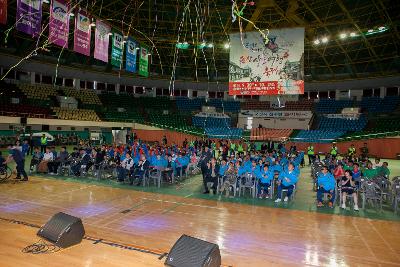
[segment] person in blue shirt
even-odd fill
[[[219,176],[222,177],[226,174],[225,173],[228,168],[228,167],[227,163],[225,159],[222,159],[221,164],[219,170]]]
[[[30,149],[29,142],[27,139],[25,139],[23,144],[22,145],[22,153],[24,157],[25,159],[25,157],[28,153]]]
[[[318,208],[323,206],[322,200],[324,193],[327,193],[331,195],[331,197],[329,201],[329,207],[333,208],[333,204],[335,199],[335,193],[336,181],[333,175],[328,171],[328,167],[327,166],[323,166],[321,172],[317,178],[317,184],[318,188],[317,195],[318,205],[317,203]]]
[[[269,195],[268,190],[272,183],[274,178],[274,172],[271,172],[267,164],[264,164],[263,169],[264,170],[260,171],[257,178],[258,178],[258,195],[260,199],[264,198],[262,197],[269,198]]]
[[[298,180],[298,172],[294,171],[294,165],[290,163],[289,164],[287,170],[282,171],[279,175],[278,182],[278,186],[277,199],[274,201],[277,203],[282,201],[281,199],[282,191],[283,189],[287,189],[287,194],[284,199],[285,202],[287,202],[289,198],[292,194],[295,186]]]
[[[5,165],[13,160],[15,161],[16,165],[17,173],[17,177],[14,179],[21,179],[21,182],[22,181],[28,181],[28,177],[25,171],[24,166],[24,158],[22,152],[18,149],[12,146],[13,145],[8,145],[9,155],[5,162],[2,163]],[[21,178],[21,174],[24,178],[22,179]]]

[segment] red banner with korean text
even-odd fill
[[[7,0],[0,0],[0,24],[6,24],[7,22]]]

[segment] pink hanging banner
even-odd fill
[[[68,1],[64,0],[53,0],[51,6],[50,10],[49,33],[49,42],[55,44],[64,48],[68,46],[69,22],[69,5]]]
[[[96,20],[95,41],[95,45],[94,58],[95,58],[104,62],[108,62],[109,37],[111,32],[111,27],[107,24],[99,20]]]
[[[7,0],[0,0],[0,24],[6,24],[7,20]]]
[[[90,56],[90,48],[91,32],[90,19],[86,11],[82,10],[79,10],[76,15],[75,20],[74,42],[74,51],[82,54],[88,56]]]

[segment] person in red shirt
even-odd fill
[[[334,169],[333,173],[335,180],[336,178],[337,183],[339,183],[344,175],[345,175],[345,172],[343,168],[342,164],[338,164],[336,168]]]

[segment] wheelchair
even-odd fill
[[[12,172],[11,168],[5,165],[1,166],[0,167],[0,182],[3,182],[10,178],[12,174]]]

